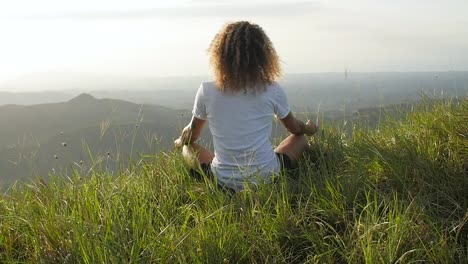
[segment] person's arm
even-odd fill
[[[190,144],[195,142],[199,137],[206,122],[206,120],[201,119],[197,118],[194,116],[192,116],[191,122],[184,128],[182,132],[180,138],[176,139],[174,143],[176,147],[181,147],[184,145]]]
[[[309,119],[306,124],[300,120],[296,119],[292,113],[291,111],[287,116],[280,120],[282,124],[286,129],[286,130],[292,134],[298,135],[302,135],[305,134],[310,136],[316,133],[318,129],[318,126],[311,121]]]

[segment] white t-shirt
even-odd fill
[[[260,180],[268,183],[274,173],[278,173],[280,168],[278,160],[271,145],[270,138],[272,131],[273,115],[280,119],[286,117],[290,111],[285,92],[279,84],[273,83],[263,92],[254,93],[241,91],[234,94],[229,92],[220,92],[214,82],[203,82],[200,87],[196,96],[192,114],[199,119],[208,120],[209,128],[213,136],[214,152],[215,156],[211,164],[211,170],[218,179],[218,183],[236,190],[242,190],[245,182],[257,184]]]

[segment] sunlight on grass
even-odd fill
[[[375,130],[355,127],[351,135],[344,129],[324,126],[318,136],[311,139],[312,148],[306,154],[299,170],[293,174],[280,176],[276,183],[230,195],[218,190],[215,183],[209,181],[199,182],[190,177],[180,155],[174,152],[144,158],[116,176],[99,169],[88,171],[75,170],[72,176],[67,178],[56,175],[48,182],[38,181],[13,186],[0,198],[0,262],[115,263],[272,263],[276,262],[297,263],[407,263],[412,262],[463,263],[468,261],[468,211],[468,174],[468,100],[441,103],[409,113],[405,121],[388,121]]]

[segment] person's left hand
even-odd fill
[[[192,131],[190,123],[189,125],[184,128],[182,132],[180,137],[174,141],[174,144],[176,148],[180,148],[184,146],[183,145],[190,143],[192,135]]]
[[[182,148],[184,144],[183,143],[183,142],[180,137],[174,141],[174,144],[175,148],[180,149],[178,148]]]

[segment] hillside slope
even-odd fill
[[[290,175],[281,175],[276,183],[261,185],[254,191],[249,188],[232,196],[219,191],[212,182],[198,182],[190,177],[178,153],[165,153],[155,156],[146,156],[115,177],[96,167],[76,169],[71,178],[58,177],[47,184],[40,180],[26,185],[16,185],[4,194],[0,202],[0,262],[123,263],[284,263],[400,263],[419,262],[442,263],[467,263],[468,259],[468,100],[444,103],[429,107],[421,106],[417,112],[408,113],[407,120],[382,124],[376,130],[356,129],[351,137],[335,128],[326,126],[311,142],[312,148],[305,156],[299,171]]]
[[[88,149],[95,155],[100,155],[108,152],[112,153],[113,168],[117,164],[128,160],[132,156],[131,149],[142,151],[149,153],[154,153],[156,142],[161,147],[168,146],[160,142],[171,141],[175,134],[187,120],[189,111],[172,109],[153,105],[141,105],[119,100],[107,99],[97,99],[88,94],[82,94],[67,102],[26,106],[18,105],[12,105],[0,106],[0,185],[8,184],[18,180],[30,179],[39,175],[45,175],[61,168],[68,167],[82,160],[89,163]]]
[[[0,107],[0,124],[2,128],[0,131],[0,147],[5,146],[17,141],[18,137],[33,135],[36,140],[41,141],[46,140],[62,132],[69,133],[76,130],[94,126],[99,126],[103,121],[107,121],[111,124],[119,125],[124,124],[135,124],[141,122],[141,120],[150,121],[157,121],[163,124],[177,124],[177,116],[185,112],[164,107],[151,105],[142,105],[119,100],[107,99],[97,99],[88,94],[82,94],[67,102],[26,106],[20,105],[8,105]]]

